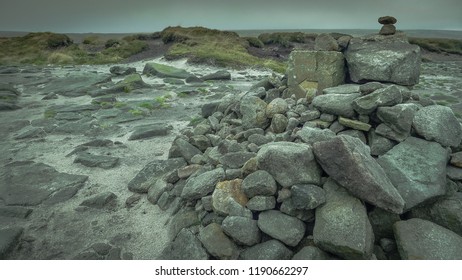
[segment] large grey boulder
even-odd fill
[[[236,216],[227,216],[223,221],[221,225],[224,232],[233,239],[236,243],[241,244],[248,246],[252,246],[260,242],[261,238],[261,233],[259,227],[258,229],[257,221],[249,218]]]
[[[324,189],[327,197],[324,205],[316,209],[316,216],[313,234],[315,244],[321,249],[346,259],[369,259],[372,253],[374,238],[372,227],[368,219],[366,208],[360,200],[350,195],[345,189],[340,186],[333,180],[329,179],[324,185]]]
[[[407,42],[406,38],[400,38],[399,35],[393,36],[388,36],[375,35],[371,36],[356,38],[352,38],[345,52],[345,56],[347,63],[351,80],[354,82],[361,83],[371,81],[389,82],[402,85],[412,86],[419,82],[421,55],[420,48],[416,45],[412,45]]]
[[[241,101],[239,110],[242,115],[242,124],[244,129],[257,128],[261,128],[265,129],[269,125],[269,121],[266,114],[267,103],[258,97],[254,96],[245,96]]]
[[[296,133],[296,137],[302,141],[308,144],[312,144],[316,142],[329,140],[330,139],[336,136],[336,135],[333,131],[329,129],[325,129],[313,128],[308,126],[304,126],[303,128]]]
[[[202,246],[202,244],[193,232],[189,229],[183,228],[173,242],[172,242],[165,248],[157,259],[160,260],[208,260],[208,255],[206,251]]]
[[[223,168],[216,168],[216,169],[203,173],[195,177],[192,177],[188,179],[184,188],[181,194],[181,198],[188,200],[193,200],[198,199],[205,196],[213,191],[217,183],[225,178],[225,173]]]
[[[418,134],[428,140],[437,142],[444,146],[451,146],[456,147],[461,143],[462,137],[462,129],[460,123],[450,108],[445,106],[437,105],[432,105],[420,109],[415,115],[413,121],[413,126]]]
[[[191,163],[191,159],[196,155],[201,155],[202,153],[198,148],[194,146],[183,138],[177,138],[174,142],[172,146],[176,148],[183,158],[189,163]]]
[[[291,189],[291,196],[293,204],[296,209],[304,209],[309,210],[314,209],[324,203],[325,203],[325,191],[321,188],[317,186],[313,185],[294,185]]]
[[[402,102],[402,94],[400,90],[397,86],[393,85],[388,87],[379,89],[371,93],[361,97],[355,100],[352,104],[354,110],[358,112],[359,114],[368,115],[375,111],[378,107],[385,106],[392,106],[398,104]]]
[[[349,118],[353,118],[356,114],[352,104],[354,100],[361,96],[360,93],[353,93],[349,94],[331,94],[319,95],[315,97],[312,102],[313,106],[317,109],[322,112],[341,116]]]
[[[261,243],[255,245],[242,251],[239,258],[243,260],[288,260],[292,258],[293,252],[284,245],[284,244],[277,240],[271,238],[271,240]]]
[[[271,196],[275,194],[277,190],[276,182],[272,176],[267,171],[261,170],[257,170],[249,175],[243,180],[242,185],[244,193],[250,198],[260,195],[265,196]]]
[[[274,142],[262,146],[257,155],[258,168],[267,171],[278,183],[284,187],[289,187],[296,184],[314,184],[319,185],[321,178],[321,170],[315,160],[314,157],[311,146],[305,144],[301,144],[289,142]]]
[[[404,209],[406,211],[426,201],[445,194],[446,188],[446,175],[445,171],[448,158],[448,151],[437,143],[413,137],[410,137],[403,142],[397,145],[385,154],[379,157],[377,161],[383,169],[406,203]]]
[[[277,239],[290,246],[296,246],[301,240],[305,234],[305,224],[300,220],[294,217],[284,214],[279,211],[273,210],[269,210],[264,212],[260,213],[258,221],[258,226],[261,231],[276,239]]]
[[[193,76],[192,74],[183,69],[176,68],[172,66],[156,63],[152,62],[146,64],[143,70],[143,74],[147,75],[160,77],[163,78],[169,77],[174,78],[185,79],[191,76]]]
[[[313,150],[317,160],[328,175],[342,186],[346,188],[353,194],[359,198],[379,207],[398,214],[402,213],[404,206],[404,202],[402,198],[391,182],[382,168],[370,154],[369,148],[359,139],[346,135],[340,135],[328,141],[313,143]]]
[[[394,224],[394,231],[399,253],[402,259],[421,260],[462,260],[462,237],[451,231],[432,222],[416,218],[405,221],[401,221]]]

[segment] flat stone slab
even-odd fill
[[[119,158],[115,157],[100,155],[96,155],[89,153],[79,153],[76,158],[75,157],[74,163],[79,163],[85,166],[90,167],[99,167],[105,169],[109,169],[114,167],[118,164],[119,160]]]
[[[417,260],[462,260],[462,237],[451,231],[432,222],[415,218],[405,221],[396,222],[394,226],[394,231],[399,252],[402,259]]]
[[[156,124],[152,125],[149,125],[136,127],[134,132],[131,135],[128,140],[136,140],[149,138],[159,136],[166,136],[168,133],[168,129],[166,125],[162,124]]]
[[[68,189],[82,187],[88,177],[81,175],[76,175],[58,172],[51,166],[41,163],[36,163],[32,161],[20,161],[5,165],[0,174],[0,198],[4,201],[6,205],[33,206],[38,205],[50,198],[56,193]]]
[[[153,63],[147,63],[144,68],[143,70],[143,74],[149,75],[156,76],[163,78],[169,77],[174,78],[185,79],[192,75],[192,74],[183,69],[176,68],[172,66],[157,63],[151,62]]]

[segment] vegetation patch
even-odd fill
[[[285,47],[293,47],[293,43],[306,43],[312,41],[316,38],[317,34],[306,33],[300,32],[276,32],[274,33],[264,33],[258,36],[258,38],[262,43],[266,45],[273,44],[279,45]]]
[[[415,38],[411,37],[408,41],[412,44],[415,44],[422,48],[431,52],[442,53],[448,53],[462,55],[462,40],[453,39],[437,38]]]

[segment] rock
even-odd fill
[[[257,225],[257,221],[252,219],[243,217],[235,216],[227,216],[223,221],[221,226],[224,232],[229,236],[238,244],[248,246],[252,246],[259,243],[261,239],[261,233]]]
[[[248,202],[246,206],[249,209],[253,211],[260,211],[271,210],[275,208],[276,204],[276,200],[274,196],[262,196],[258,195],[251,198]]]
[[[355,196],[372,204],[389,211],[399,214],[403,213],[404,203],[403,199],[393,185],[380,165],[371,157],[369,148],[358,139],[343,134],[328,141],[313,143],[313,150],[318,162],[329,176],[351,192]]]
[[[182,69],[176,68],[172,66],[161,64],[152,62],[146,64],[143,70],[143,74],[150,76],[155,76],[163,78],[169,77],[174,78],[185,79],[193,75],[187,72],[186,70]]]
[[[206,228],[201,228],[199,232],[199,239],[209,254],[219,259],[229,260],[233,260],[238,258],[239,254],[237,247],[224,233],[220,225],[215,223],[212,223],[205,227]]]
[[[309,210],[314,209],[321,205],[321,204],[325,203],[325,193],[323,189],[317,186],[313,185],[295,185],[291,187],[292,201],[295,208],[300,209],[304,209]]]
[[[372,228],[367,216],[367,212],[365,207],[360,200],[352,196],[344,189],[331,179],[328,180],[323,187],[326,192],[326,203],[316,209],[316,216],[313,234],[315,244],[323,250],[346,259],[370,259],[372,254],[374,239]]]
[[[221,70],[207,75],[202,76],[200,79],[204,81],[215,80],[231,80],[231,73],[225,70]]]
[[[28,217],[32,212],[33,210],[28,208],[17,206],[7,206],[5,207],[0,207],[0,216],[5,217],[15,218],[24,219]]]
[[[120,76],[130,75],[131,74],[136,73],[136,68],[132,67],[121,66],[115,65],[117,66],[112,66],[109,70],[112,74]]]
[[[200,84],[204,82],[205,81],[195,76],[190,76],[185,79],[186,84],[187,83],[192,84]]]
[[[208,255],[206,251],[202,246],[202,244],[192,231],[184,228],[179,233],[173,242],[170,243],[167,247],[163,249],[162,253],[157,257],[157,260],[208,260]]]
[[[134,132],[132,133],[128,139],[129,140],[136,140],[159,136],[166,136],[168,133],[168,128],[163,124],[155,124],[151,125],[147,125],[141,126],[136,127]]]
[[[459,168],[451,166],[447,166],[446,171],[446,176],[452,180],[453,180],[457,181],[462,180],[462,168]]]
[[[352,128],[357,130],[366,131],[366,132],[370,130],[371,129],[371,125],[360,121],[349,119],[343,117],[339,117],[339,123],[344,126],[347,127]]]
[[[250,152],[232,152],[226,154],[220,158],[220,162],[224,167],[229,168],[235,169],[243,167],[246,162],[252,158],[257,154]]]
[[[371,93],[379,89],[386,87],[385,85],[379,82],[367,82],[369,83],[362,84],[359,86],[359,90],[362,95],[366,95]]]
[[[316,247],[312,246],[305,246],[298,252],[293,256],[292,260],[328,260],[330,259],[329,255],[320,249]]]
[[[336,40],[330,34],[326,33],[322,33],[317,36],[316,36],[314,49],[316,50],[314,51],[339,51],[340,49],[338,44]]]
[[[378,136],[375,130],[370,130],[368,136],[368,141],[372,156],[377,156],[385,154],[387,152],[395,146],[396,144],[395,142],[389,139],[379,135]]]
[[[384,210],[380,208],[376,208],[369,212],[368,216],[374,232],[375,240],[379,240],[383,238],[394,238],[393,231],[393,224],[396,222],[401,220],[399,215]]]
[[[272,131],[277,134],[285,132],[288,124],[288,120],[286,116],[281,114],[275,114],[272,119],[271,126],[270,126]]]
[[[338,133],[338,135],[348,135],[355,138],[359,139],[362,142],[367,145],[367,142],[366,137],[363,131],[352,129],[347,129],[349,130],[345,130]]]
[[[394,231],[399,253],[402,259],[413,260],[458,260],[462,259],[462,237],[447,229],[429,221],[414,218],[406,221],[400,221],[394,224]]]
[[[114,167],[118,164],[119,160],[119,158],[115,157],[99,155],[95,155],[88,153],[79,153],[76,158],[75,157],[74,163],[79,163],[85,166],[90,167],[99,167],[105,169],[109,169]]]
[[[173,143],[172,147],[175,146],[184,159],[189,163],[191,163],[192,158],[196,155],[201,155],[202,153],[199,149],[191,144],[187,141],[182,138],[177,138]]]
[[[402,133],[409,136],[410,133],[415,112],[419,109],[415,104],[399,104],[392,107],[379,107],[377,110],[377,115],[380,120],[391,128],[398,133]]]
[[[85,200],[79,205],[97,209],[110,208],[114,208],[117,204],[117,197],[114,193],[110,192],[104,192],[91,197],[91,198]]]
[[[395,24],[397,23],[397,19],[395,17],[391,16],[381,16],[383,17],[379,17],[378,22],[381,24]]]
[[[398,104],[402,102],[402,94],[398,87],[394,85],[388,87],[377,90],[367,95],[360,97],[353,101],[352,105],[355,111],[361,114],[368,115],[375,111],[378,107],[387,106],[392,106]]]
[[[181,198],[188,200],[193,200],[198,199],[212,192],[218,182],[224,179],[225,175],[223,168],[216,168],[216,169],[203,173],[195,177],[189,178],[181,194]]]
[[[312,144],[316,142],[329,140],[330,139],[336,136],[334,132],[329,129],[325,129],[313,128],[308,126],[304,126],[303,128],[296,133],[297,138],[306,143],[311,145]]]
[[[97,254],[104,256],[108,255],[110,251],[113,247],[111,245],[104,243],[95,243],[90,246]]]
[[[71,259],[75,260],[102,260],[104,257],[97,254],[96,252],[92,251],[90,252],[82,252],[78,254]]]
[[[183,229],[191,227],[200,224],[200,221],[196,212],[196,211],[193,210],[195,209],[183,208],[173,217],[170,223],[169,235],[170,239],[170,240],[174,240],[180,232]]]
[[[438,105],[432,105],[423,108],[416,112],[413,121],[413,126],[419,135],[430,141],[435,141],[439,143],[443,146],[451,146],[455,147],[461,144],[462,136],[462,129],[460,124],[453,112],[449,107]]]
[[[409,136],[409,132],[398,132],[394,130],[390,127],[384,123],[382,123],[376,127],[375,132],[376,134],[384,137],[398,142],[402,142],[406,140]]]
[[[147,164],[128,184],[128,189],[133,192],[140,193],[147,193],[151,185],[145,183],[147,182],[154,181],[173,170],[187,165],[183,158],[173,158],[175,159],[159,160],[155,160]]]
[[[112,93],[123,92],[127,93],[137,89],[148,88],[150,87],[150,85],[144,82],[140,74],[134,73],[136,74],[131,74],[127,76],[121,81],[117,83],[114,87],[104,90],[102,90],[101,94],[94,93],[90,94],[91,96],[95,97],[101,95]]]
[[[258,195],[267,196],[274,195],[277,190],[277,186],[275,181],[273,177],[267,171],[259,170],[252,173],[245,178],[242,183],[242,187],[244,192],[248,198],[251,198]]]
[[[243,260],[288,260],[292,258],[293,252],[287,248],[284,244],[277,240],[274,239],[261,243],[255,245],[242,251],[239,258]]]
[[[258,221],[258,226],[261,231],[276,239],[277,239],[290,246],[296,246],[301,240],[305,234],[305,224],[300,220],[294,217],[284,214],[279,211],[273,210],[269,210],[264,212],[260,213]]]
[[[312,104],[317,109],[322,112],[345,117],[348,118],[353,118],[356,114],[353,108],[353,101],[359,97],[360,97],[360,93],[354,93],[350,94],[333,94],[321,95],[314,97]]]
[[[419,138],[409,137],[407,140],[397,145],[384,155],[380,156],[377,161],[383,169],[405,202],[404,210],[406,211],[418,205],[436,197],[445,194],[446,188],[446,178],[445,173],[448,156],[447,150],[442,147],[437,143],[433,142],[429,142]]]
[[[203,105],[202,104],[201,113],[202,117],[207,118],[211,116],[217,109],[220,102],[214,102],[210,103],[207,103]]]
[[[339,52],[329,51],[317,51],[295,50],[291,52],[289,59],[289,64],[287,69],[288,85],[289,91],[297,97],[295,98],[306,98],[311,101],[317,92],[321,93],[323,89],[343,84],[345,79],[345,64],[343,54]]]
[[[23,232],[23,228],[19,227],[15,227],[11,228],[5,228],[0,230],[0,259],[2,260],[7,259],[8,255],[18,244],[20,238]]]
[[[151,185],[148,191],[147,197],[148,201],[152,203],[153,204],[157,204],[160,198],[164,192],[169,191],[173,188],[173,184],[169,184],[163,179],[157,179],[153,185]]]
[[[384,24],[379,32],[380,35],[394,35],[396,32],[396,27],[392,24]]]
[[[13,138],[16,140],[26,139],[37,138],[42,138],[46,136],[48,134],[42,129],[44,128],[29,128],[31,129],[27,129],[27,130],[20,133],[16,136]]]
[[[462,236],[462,192],[456,192],[455,194],[450,196],[444,197],[429,205],[423,205],[422,207],[411,209],[411,216],[417,218],[428,220],[446,228],[452,231],[461,236]]]
[[[288,110],[288,105],[287,101],[281,98],[277,98],[273,100],[267,105],[266,112],[266,116],[269,118],[273,118],[274,115],[279,114],[285,114]]]
[[[311,146],[305,144],[301,144],[289,142],[277,142],[263,145],[257,154],[257,160],[259,169],[267,171],[282,187],[289,187],[295,184],[320,184],[321,175],[321,171],[315,160]]]
[[[451,165],[461,168],[462,168],[462,152],[458,152],[453,154],[452,153],[450,161]]]
[[[369,81],[389,82],[401,85],[410,86],[417,84],[419,81],[421,55],[419,47],[408,43],[407,39],[398,37],[397,35],[391,36],[376,35],[374,36],[352,38],[345,52],[345,56],[347,63],[351,80],[357,83],[363,83]]]
[[[335,87],[332,87],[323,89],[322,94],[346,94],[359,93],[360,91],[360,85],[354,84],[342,84],[344,85],[339,85]]]
[[[265,129],[268,126],[269,122],[266,115],[266,111],[267,105],[264,101],[257,97],[253,96],[245,96],[241,101],[239,110],[242,115],[242,124],[244,129],[257,128],[261,128]]]
[[[163,81],[164,83],[174,85],[185,85],[185,83],[182,79],[167,77],[168,78],[164,78]]]
[[[3,200],[4,205],[9,206],[13,205],[22,206],[33,206],[38,205],[50,198],[57,192],[70,189],[74,190],[82,187],[88,178],[87,176],[62,173],[58,172],[51,166],[41,163],[36,163],[32,161],[17,161],[5,165],[0,171],[0,200]]]
[[[243,206],[247,205],[248,199],[244,193],[242,187],[242,179],[234,179],[236,180],[219,182],[216,186],[213,192],[212,197],[212,207],[215,212],[222,215],[226,215],[230,214],[230,199],[238,203]]]

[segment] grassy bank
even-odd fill
[[[462,55],[462,40],[451,39],[437,38],[416,38],[412,37],[408,39],[411,44],[415,44],[419,46],[423,49],[427,50],[431,52],[442,53],[446,53]]]

